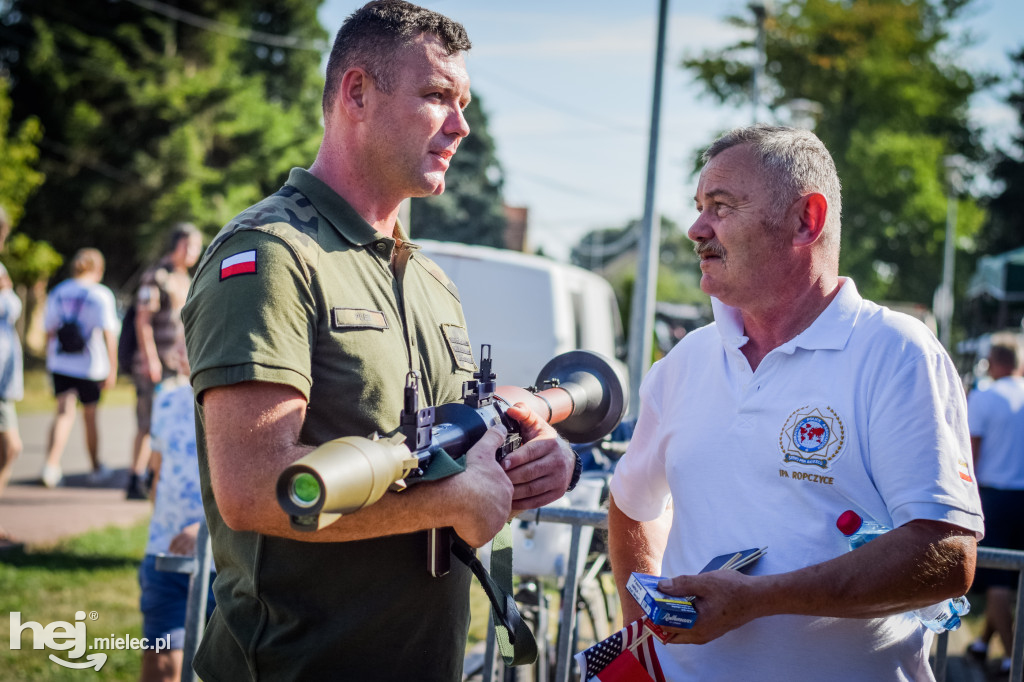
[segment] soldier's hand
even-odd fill
[[[501,463],[514,487],[513,510],[522,510],[540,507],[559,498],[565,493],[571,479],[576,457],[567,443],[557,435],[553,427],[534,413],[524,403],[518,403],[508,409],[508,415],[519,423],[524,445],[507,456]]]
[[[479,547],[490,541],[507,521],[512,507],[513,485],[496,459],[495,454],[507,435],[504,426],[498,425],[489,430],[466,454],[467,469],[464,473],[445,479],[449,486],[455,519],[452,525],[457,534],[472,547]]]

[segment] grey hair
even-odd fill
[[[362,67],[373,80],[376,88],[387,94],[392,93],[396,79],[396,53],[408,46],[420,35],[426,33],[438,37],[448,55],[470,50],[471,43],[463,26],[439,13],[399,0],[376,0],[366,4],[348,17],[338,31],[328,60],[322,104],[325,120],[328,118],[345,72],[352,67]]]
[[[838,256],[841,232],[841,185],[833,158],[819,138],[808,130],[763,124],[756,124],[751,126],[736,128],[722,135],[703,153],[702,159],[705,164],[721,152],[738,145],[748,145],[757,161],[773,202],[765,222],[771,227],[777,227],[786,209],[799,197],[814,192],[822,194],[827,202],[828,209],[822,234],[824,248]]]

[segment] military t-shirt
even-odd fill
[[[303,542],[228,529],[219,515],[210,485],[201,400],[206,389],[250,380],[292,385],[309,400],[300,441],[313,446],[338,437],[394,432],[398,427],[407,372],[413,367],[420,372],[421,407],[460,400],[462,384],[476,370],[456,289],[444,273],[399,234],[398,241],[379,234],[334,192],[307,171],[294,169],[283,189],[240,214],[219,233],[202,258],[183,315],[199,418],[197,422],[201,480],[218,573],[214,587],[218,603],[194,663],[206,682],[243,680],[460,680],[468,622],[469,569],[454,561],[449,575],[434,579],[428,572],[425,532],[344,543]]]

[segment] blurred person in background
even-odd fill
[[[15,402],[23,398],[23,366],[22,349],[14,323],[22,313],[22,303],[13,290],[13,284],[5,267],[0,263],[0,494],[1,496],[10,478],[14,462],[22,451],[22,442],[19,433]],[[4,209],[0,205],[0,251],[2,251],[10,229],[10,223]],[[17,542],[0,526],[0,549],[16,546]]]
[[[101,283],[105,269],[104,257],[96,248],[83,248],[76,253],[71,263],[72,277],[58,284],[48,295],[44,316],[44,323],[48,338],[47,353],[47,370],[51,373],[57,405],[56,415],[50,430],[46,457],[41,477],[44,485],[49,488],[58,487],[63,477],[60,461],[76,416],[76,398],[83,406],[86,445],[92,468],[89,483],[101,483],[109,476],[109,471],[100,460],[96,412],[102,391],[113,387],[117,376],[117,336],[119,325],[113,292]],[[61,328],[70,323],[77,324],[84,345],[78,350],[67,346],[59,337]]]
[[[150,424],[154,387],[163,380],[175,377],[187,376],[187,371],[183,371],[176,350],[184,341],[184,331],[181,319],[181,310],[185,302],[191,281],[189,269],[196,264],[201,253],[202,235],[193,224],[183,222],[175,225],[168,234],[167,248],[163,256],[143,273],[135,298],[135,316],[134,320],[137,346],[131,369],[137,397],[136,411],[137,429],[133,445],[132,466],[126,492],[127,499],[146,499],[148,495],[147,468],[150,456]]]
[[[1011,333],[993,335],[987,359],[990,383],[971,392],[968,397],[968,418],[975,469],[986,523],[986,536],[981,544],[986,547],[1024,550],[1024,379],[1022,375],[1022,352],[1020,336]],[[1018,579],[1017,573],[996,569],[978,569],[973,589],[984,589],[986,594],[985,625],[983,633],[968,647],[968,655],[976,660],[986,661],[992,634],[998,634],[1005,651],[1011,652],[1013,639],[1013,595]],[[1008,673],[1011,658],[1004,656],[996,663],[1001,673]]]
[[[154,391],[151,428],[152,444],[150,465],[155,474],[153,482],[154,506],[144,558],[139,570],[140,607],[143,617],[143,635],[152,647],[143,651],[141,682],[176,682],[181,679],[186,613],[191,574],[157,570],[156,557],[162,554],[196,556],[198,529],[203,517],[196,443],[194,400],[188,377],[188,366],[183,338],[176,349],[166,354],[182,372],[161,381]],[[212,612],[215,605],[211,574],[207,605],[207,618]],[[169,647],[157,652],[154,644],[158,638],[169,643]]]

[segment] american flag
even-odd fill
[[[656,655],[652,633],[645,628],[642,619],[630,623],[619,632],[591,647],[575,655],[580,671],[580,679],[584,681],[595,679],[604,682],[666,682]]]

